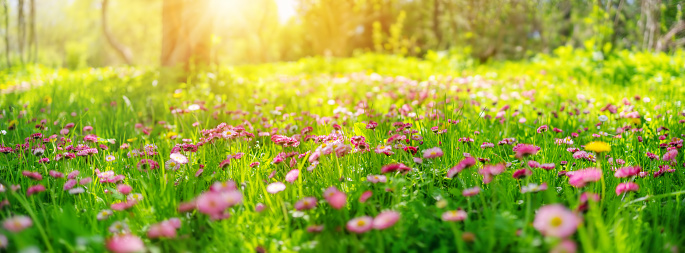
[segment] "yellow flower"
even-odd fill
[[[127,139],[127,142],[133,142],[137,140],[139,138],[134,137],[134,138]]]
[[[168,132],[166,136],[167,138],[171,138],[178,135],[177,133],[173,132]]]
[[[593,151],[597,153],[599,153],[606,152],[611,150],[610,145],[606,143],[597,141],[599,142],[591,142],[585,145],[585,150]]]

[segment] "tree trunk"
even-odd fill
[[[24,55],[25,33],[25,29],[24,6],[24,0],[19,0],[18,3],[17,27],[18,50],[20,62],[21,62],[22,66],[24,62]]]
[[[102,28],[105,36],[107,40],[112,47],[117,53],[125,62],[128,66],[132,64],[132,54],[131,50],[122,44],[118,42],[111,32],[108,25],[107,20],[108,0],[102,0],[102,13],[101,18]]]
[[[35,0],[30,0],[30,7],[29,16],[30,20],[29,43],[29,59],[32,63],[36,63],[37,61],[37,44],[36,21],[36,7]]]
[[[162,30],[163,34],[162,43],[161,62],[162,66],[173,67],[181,66],[186,70],[190,70],[193,66],[205,65],[211,63],[211,37],[213,30],[213,17],[205,14],[210,7],[209,0],[164,0],[163,4],[162,17],[163,26]]]
[[[5,55],[6,61],[8,68],[11,68],[10,53],[11,53],[10,48],[9,27],[9,15],[7,3],[8,0],[3,1],[3,2],[5,21],[5,49],[6,53]]]

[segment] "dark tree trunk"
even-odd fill
[[[208,0],[164,0],[162,13],[163,31],[161,61],[162,66],[173,67],[180,66],[187,70],[194,66],[199,66],[211,63],[211,37],[213,29],[213,18],[205,13],[210,8]]]
[[[131,50],[116,40],[109,28],[107,20],[108,0],[103,0],[102,3],[102,16],[101,14],[102,21],[101,21],[104,34],[108,42],[117,53],[125,62],[126,64],[131,65],[133,56]]]

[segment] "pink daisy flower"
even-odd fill
[[[631,192],[636,192],[639,190],[639,186],[635,183],[631,182],[627,182],[625,183],[621,183],[617,185],[616,190],[615,190],[617,195],[621,195],[622,193]]]
[[[465,197],[469,197],[477,195],[481,190],[481,188],[477,186],[474,187],[465,189],[462,191],[462,195]]]
[[[589,168],[580,170],[566,173],[569,177],[569,184],[575,187],[584,187],[587,183],[594,182],[600,180],[602,176],[602,172],[600,169],[592,168]]]
[[[349,231],[354,233],[358,233],[358,234],[366,232],[372,229],[373,227],[373,220],[371,217],[367,216],[361,216],[363,217],[354,218],[347,222],[346,227]]]
[[[537,213],[533,225],[536,229],[544,235],[549,236],[563,238],[567,237],[573,234],[576,230],[581,221],[581,219],[574,213],[564,206],[559,204],[553,204],[541,207]]]
[[[626,167],[618,169],[615,173],[614,176],[618,178],[624,178],[634,176],[639,174],[641,170],[641,167],[637,166],[633,166],[629,167]]]
[[[382,167],[381,172],[382,173],[388,173],[397,171],[406,172],[411,171],[411,168],[401,163],[392,163],[394,164],[389,164]]]
[[[112,252],[117,253],[128,253],[141,252],[145,251],[145,246],[142,240],[137,236],[129,234],[119,234],[121,235],[116,235],[111,238],[107,240],[106,245],[107,249]]]
[[[15,233],[20,232],[27,228],[32,226],[32,221],[29,217],[21,215],[17,215],[7,219],[3,221],[3,227],[9,231]]]
[[[273,194],[275,194],[282,191],[286,189],[286,185],[280,182],[276,182],[269,184],[267,187],[267,192]]]
[[[383,183],[387,182],[387,177],[384,175],[368,175],[367,177],[367,181],[373,183]]]
[[[338,189],[334,187],[330,187],[324,192],[324,196],[327,202],[335,209],[341,209],[346,203],[346,194],[338,190]]]
[[[449,170],[448,171],[446,176],[449,178],[453,178],[455,176],[460,172],[476,164],[476,159],[470,156],[468,156],[462,160],[456,165]]]
[[[306,197],[294,204],[295,209],[299,211],[313,209],[317,204],[317,199],[314,197]]]
[[[370,191],[366,191],[360,196],[359,201],[360,203],[364,203],[372,196],[372,192]]]
[[[30,196],[37,193],[45,191],[45,187],[43,185],[37,184],[39,185],[32,186],[27,189],[27,196]]]
[[[662,160],[665,161],[677,162],[676,159],[678,153],[677,149],[672,149],[663,155]]]
[[[399,212],[393,211],[384,211],[377,215],[373,220],[373,228],[378,230],[382,230],[388,228],[392,226],[399,220],[400,216]]]
[[[285,177],[285,181],[292,183],[298,179],[300,172],[298,169],[293,169],[287,173]]]
[[[423,155],[423,158],[436,158],[441,157],[443,156],[443,152],[441,148],[439,147],[432,147],[434,148],[427,149],[422,151]]]
[[[551,249],[550,253],[573,253],[577,252],[577,248],[576,243],[570,240],[566,239],[561,242]]]
[[[461,210],[455,210],[447,211],[442,214],[442,220],[444,221],[448,221],[453,222],[462,221],[466,219],[468,215],[467,214],[465,211],[460,209]]]
[[[528,144],[518,144],[517,146],[513,147],[513,151],[516,152],[516,158],[520,159],[526,156],[533,155],[537,154],[537,153],[540,149],[541,148],[534,145]]]

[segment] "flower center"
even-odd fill
[[[557,217],[552,218],[550,221],[550,225],[553,227],[558,227],[562,224],[562,220],[561,218],[557,216]]]
[[[359,220],[358,222],[357,220],[357,226],[361,226],[360,227],[365,225],[367,223],[363,220]]]

